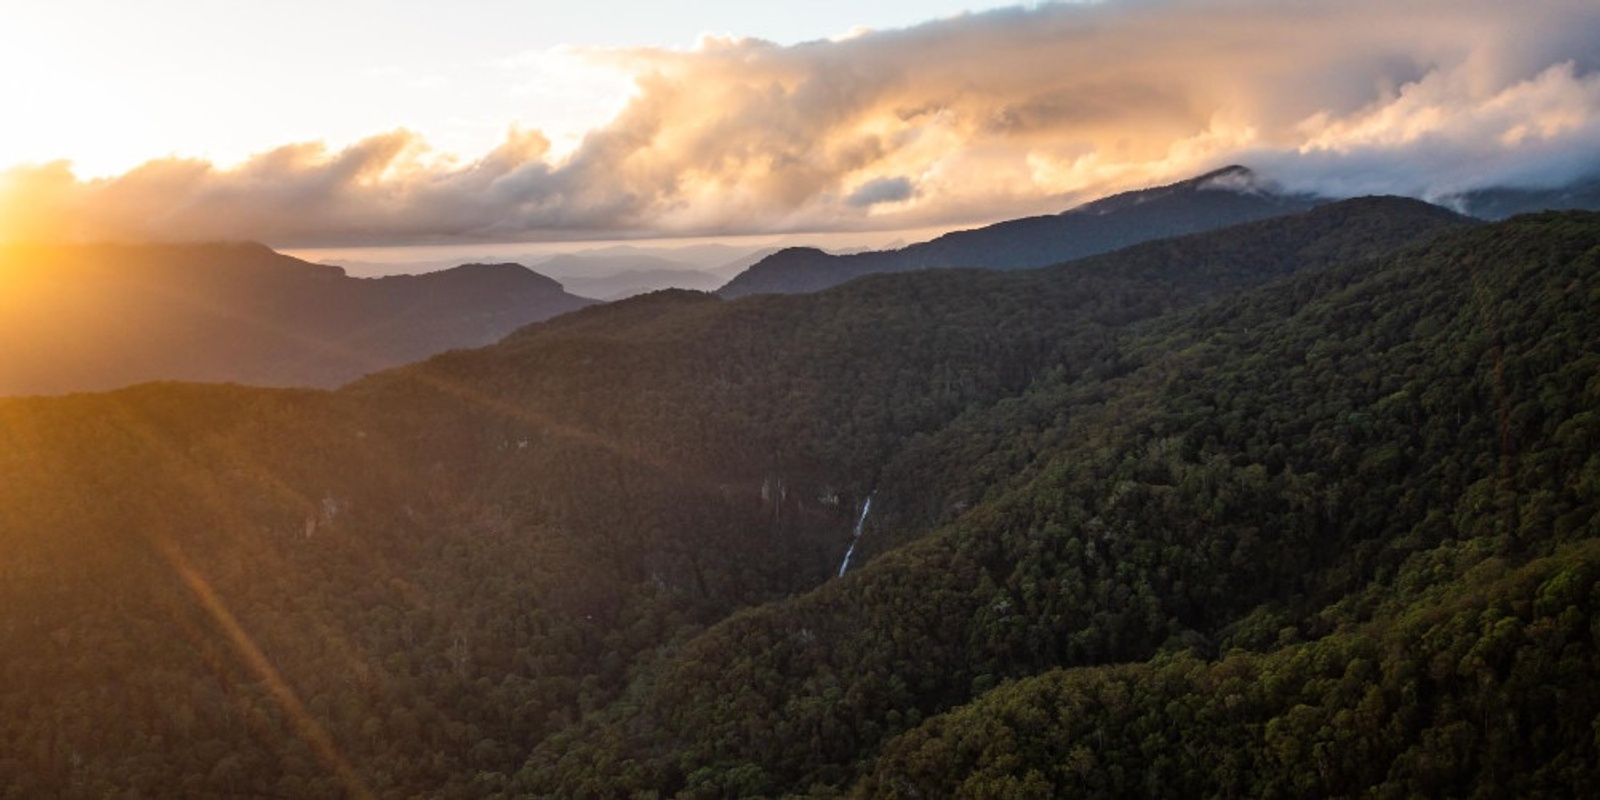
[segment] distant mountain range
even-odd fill
[[[1501,220],[1519,214],[1551,210],[1600,210],[1600,177],[1589,177],[1561,187],[1548,189],[1493,188],[1476,190],[1444,198],[1440,202],[1468,215],[1488,220]]]
[[[604,301],[615,301],[641,294],[666,289],[684,289],[698,291],[713,291],[725,283],[727,278],[696,270],[662,268],[658,269],[628,269],[595,277],[583,278],[574,277],[561,280],[562,285],[569,291],[577,295]]]
[[[524,262],[542,273],[558,279],[577,276],[596,277],[611,273],[658,269],[699,271],[729,278],[778,249],[771,247],[756,247],[719,244],[695,244],[672,247],[665,246],[614,245],[565,253],[552,257],[537,258]]]
[[[10,247],[0,255],[0,395],[102,390],[153,380],[227,381],[258,385],[332,387],[373,371],[415,361],[448,349],[488,345],[521,326],[593,304],[669,288],[710,291],[727,300],[753,294],[791,294],[821,290],[869,274],[941,268],[1032,269],[1114,251],[1136,244],[1292,214],[1327,203],[1329,199],[1285,192],[1245,167],[1232,166],[1170,185],[1118,194],[1058,214],[1007,221],[889,250],[834,254],[810,247],[761,252],[716,243],[669,247],[616,246],[554,256],[525,256],[541,273],[514,263],[472,264],[424,274],[358,280],[337,267],[313,264],[249,244]],[[1490,189],[1447,198],[1448,205],[1481,218],[1498,218],[1538,208],[1600,208],[1600,180],[1589,179],[1558,190]]]
[[[661,289],[676,288],[711,291],[779,248],[704,244],[674,246],[611,245],[552,255],[518,251],[513,245],[465,252],[460,258],[435,258],[399,261],[376,261],[345,258],[316,258],[309,254],[302,254],[309,260],[341,267],[352,277],[369,278],[428,273],[451,268],[466,260],[519,263],[557,280],[571,293],[588,298],[610,301]],[[491,258],[483,254],[490,249],[499,253]]]
[[[475,264],[424,275],[355,280],[336,267],[309,264],[254,244],[11,247],[0,256],[0,395],[43,394],[114,388],[152,380],[235,382],[271,386],[335,386],[372,371],[414,361],[448,349],[489,344],[520,326],[589,305],[594,302],[565,292],[557,282],[514,264]]]
[[[729,247],[710,250],[704,246],[685,249],[683,253],[628,247],[616,247],[578,253],[563,254],[534,264],[540,272],[559,281],[567,291],[580,296],[606,301],[612,301],[663,289],[686,289],[698,291],[712,291],[723,285],[731,278],[772,253],[770,248],[747,254]],[[720,254],[727,256],[727,260],[703,268],[687,258],[703,258]]]
[[[867,274],[956,267],[1023,269],[1040,267],[1110,251],[1154,239],[1213,230],[1230,225],[1307,210],[1322,201],[1314,196],[1282,193],[1244,166],[1232,166],[1166,186],[1122,193],[1073,208],[1060,214],[1011,220],[976,229],[953,232],[929,241],[896,249],[836,256],[814,248],[788,248],[758,262],[717,291],[725,299],[763,293],[796,293],[818,291]]]

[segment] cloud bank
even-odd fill
[[[1088,5],[1048,5],[968,15],[914,27],[784,47],[748,39],[706,39],[692,51],[632,50],[589,54],[637,75],[634,95],[621,113],[560,159],[537,130],[512,129],[498,149],[469,163],[437,157],[412,131],[385,132],[335,152],[319,144],[288,144],[229,170],[195,160],[156,160],[115,178],[81,182],[65,163],[15,168],[0,177],[0,238],[257,239],[280,245],[531,239],[920,227],[1052,211],[1114,191],[1182,178],[1228,163],[1248,163],[1290,188],[1335,194],[1394,193],[1433,198],[1487,185],[1551,186],[1600,170],[1600,15],[1594,0],[1350,0],[1286,3],[1273,0],[1129,0]]]

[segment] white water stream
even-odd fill
[[[848,568],[852,557],[861,536],[865,520],[869,512],[872,500],[870,493],[863,506],[855,526],[851,543],[838,570],[837,577],[842,577]]]

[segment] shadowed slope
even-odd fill
[[[1303,211],[1316,204],[1313,198],[1278,194],[1266,187],[1246,168],[1234,166],[1167,186],[1124,193],[1077,207],[1061,214],[1006,221],[978,229],[953,232],[929,241],[894,250],[834,256],[813,248],[790,248],[775,254],[749,268],[717,291],[729,298],[761,293],[796,293],[817,291],[867,274],[941,268],[1028,269],[1083,257],[1151,240],[1210,230],[1258,219]]]
[[[249,244],[10,247],[0,250],[0,394],[57,393],[111,388],[151,380],[229,381],[272,386],[334,386],[375,370],[417,360],[447,349],[488,344],[521,325],[582,307],[590,302],[564,293],[559,284],[516,265],[470,265],[438,273],[363,280],[349,278],[338,268],[310,264]]]

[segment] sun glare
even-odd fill
[[[154,122],[140,109],[137,94],[120,85],[112,70],[98,69],[78,56],[72,47],[9,22],[0,28],[0,111],[7,122],[0,124],[0,170],[21,164],[71,160],[79,177],[99,177],[119,173],[160,152]]]

